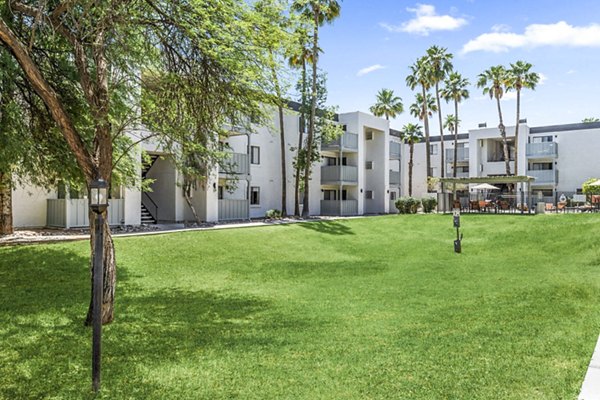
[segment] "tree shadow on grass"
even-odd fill
[[[161,365],[202,358],[206,352],[227,353],[253,352],[286,344],[274,332],[281,329],[304,329],[305,322],[279,316],[273,312],[271,303],[258,297],[234,293],[169,289],[154,290],[137,285],[136,278],[127,268],[119,267],[115,322],[103,328],[103,398],[129,398],[136,393],[147,397],[162,398],[159,393],[170,390],[168,385],[147,382],[148,375],[140,377],[136,372],[144,368],[160,371]],[[89,299],[89,281],[88,259],[80,253],[58,246],[29,246],[0,251],[0,377],[0,398],[93,398],[91,391],[91,330],[82,325]]]
[[[314,222],[302,223],[298,225],[306,229],[312,230],[316,232],[328,234],[333,235],[354,235],[354,233],[350,227],[343,223],[336,221],[316,221]]]

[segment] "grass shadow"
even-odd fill
[[[341,222],[335,221],[316,221],[314,222],[302,223],[296,225],[303,228],[317,232],[332,235],[355,235],[351,228],[347,225]]]

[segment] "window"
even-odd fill
[[[224,190],[223,186],[218,186],[218,199],[221,200],[224,198]]]
[[[393,191],[391,192],[390,193],[390,200],[396,200],[397,196],[397,193]]]
[[[333,157],[325,157],[325,162],[327,166],[333,166],[337,165],[337,158]]]
[[[323,199],[326,200],[335,201],[339,199],[339,190],[324,190],[323,193]],[[347,190],[342,190],[342,200],[346,200],[347,198]]]
[[[552,142],[553,140],[552,136],[550,134],[550,136],[532,137],[531,140],[532,143],[539,143],[548,142]]]
[[[372,170],[373,168],[373,161],[366,161],[366,169],[368,170]]]
[[[343,131],[346,132],[347,132],[347,124],[346,126],[345,124],[341,126]]]
[[[534,163],[530,164],[530,166],[529,170],[535,170],[533,171],[542,170],[551,170],[553,169],[553,165],[550,161],[550,163]]]
[[[438,145],[436,144],[431,144],[430,147],[430,155],[437,155],[438,153]]]
[[[251,187],[250,190],[250,204],[253,205],[260,205],[260,188],[258,187]]]
[[[365,198],[368,199],[374,199],[374,192],[371,190],[367,190],[365,193]]]
[[[428,176],[435,177],[437,174],[437,167],[431,167],[430,170],[430,175]]]
[[[373,132],[371,131],[366,131],[365,134],[365,139],[368,140],[373,140]]]
[[[260,164],[260,147],[258,146],[251,146],[251,164],[256,164],[256,165]]]

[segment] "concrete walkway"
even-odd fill
[[[584,380],[578,400],[600,400],[600,337],[599,337]]]

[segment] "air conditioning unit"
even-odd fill
[[[487,123],[485,121],[484,123],[480,123],[478,124],[478,128],[485,128],[487,127]]]

